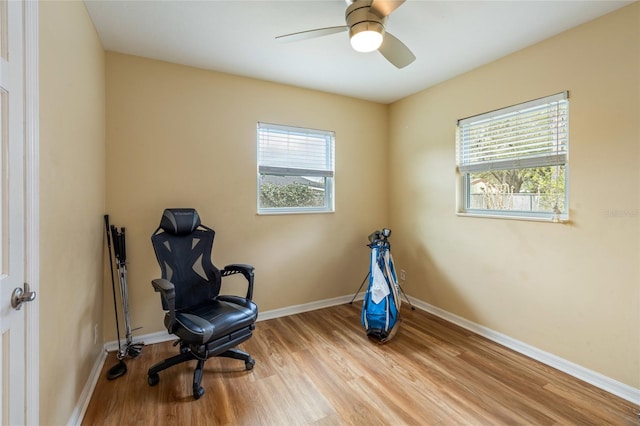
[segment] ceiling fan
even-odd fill
[[[278,36],[275,40],[282,41],[296,41],[314,38],[342,32],[349,30],[351,46],[358,52],[369,52],[377,50],[391,63],[398,68],[403,68],[415,61],[415,56],[408,47],[393,35],[385,31],[385,26],[388,16],[396,9],[406,1],[404,0],[346,0],[348,6],[345,13],[346,25],[315,29]]]

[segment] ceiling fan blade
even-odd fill
[[[348,26],[337,26],[335,27],[329,27],[298,32],[279,36],[275,37],[277,41],[286,42],[291,42],[305,40],[324,36],[346,31],[348,30]]]
[[[377,15],[383,18],[389,15],[407,0],[373,0],[371,8]]]
[[[383,41],[378,50],[388,61],[398,68],[403,68],[412,63],[416,58],[409,48],[398,39],[387,31],[384,35]]]

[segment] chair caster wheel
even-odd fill
[[[245,362],[245,366],[246,370],[252,370],[255,364],[255,361],[251,358]]]
[[[194,389],[194,399],[197,400],[203,395],[204,395],[205,391],[203,387],[199,387],[198,389]]]
[[[156,372],[155,374],[149,374],[148,379],[148,383],[150,386],[154,386],[158,384],[159,382],[159,376]]]

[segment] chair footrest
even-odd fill
[[[253,326],[249,326],[233,332],[220,338],[207,342],[206,345],[198,345],[198,348],[190,348],[195,353],[201,353],[207,350],[208,352],[208,357],[217,356],[226,351],[249,339],[252,335]]]

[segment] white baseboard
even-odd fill
[[[296,314],[348,303],[353,299],[353,295],[346,295],[339,297],[297,305],[293,305],[288,307],[266,311],[260,314],[259,312],[258,321],[262,321]],[[357,295],[356,300],[363,300],[363,293]]]
[[[353,299],[353,295],[347,295],[328,299],[276,309],[263,312],[259,312],[257,322],[296,314],[348,303]],[[174,340],[177,338],[165,331],[161,331],[138,336],[133,339],[133,343],[142,342],[146,345]],[[105,345],[106,352],[110,352],[118,350],[118,341],[109,341]],[[359,293],[354,300],[362,300],[364,293]]]
[[[640,390],[612,379],[601,374],[544,351],[461,317],[413,297],[408,297],[413,306],[435,315],[441,318],[522,354],[559,370],[633,403],[640,405]],[[324,308],[348,303],[353,300],[362,300],[364,293],[358,293],[354,299],[353,295],[348,295],[261,312],[258,317],[258,321],[262,321]],[[78,406],[68,425],[80,425],[101,370],[106,358],[106,352],[102,352],[98,358],[79,401]],[[168,334],[165,330],[136,337],[133,342],[143,342],[148,345],[167,341],[175,340],[175,336]],[[111,341],[104,345],[106,351],[110,352],[118,350],[118,341]]]
[[[80,426],[82,422],[96,385],[103,367],[106,360],[107,354],[106,350],[101,350],[94,364],[90,374],[76,406],[67,424],[69,426]]]
[[[166,331],[159,331],[161,332],[156,332],[138,336],[136,336],[132,339],[132,343],[144,343],[145,345],[149,345],[177,339],[176,337],[170,334]],[[104,344],[106,352],[113,352],[119,350],[118,341],[111,341]]]
[[[490,329],[420,300],[410,297],[411,302],[414,306],[495,342],[579,379],[633,403],[640,405],[640,390],[615,380],[562,358]]]

